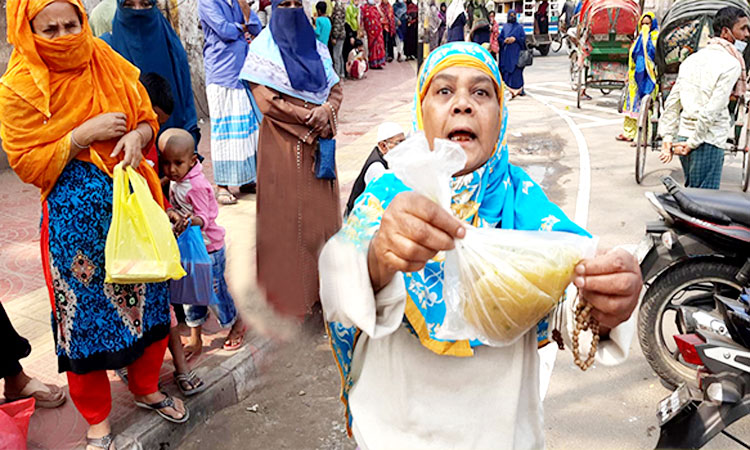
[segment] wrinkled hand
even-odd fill
[[[324,128],[327,123],[328,125],[328,115],[326,110],[327,106],[321,105],[313,108],[305,119],[306,125],[312,128],[313,132],[319,134]]]
[[[125,167],[130,166],[134,168],[138,167],[143,157],[143,135],[135,129],[120,138],[110,156],[115,157],[124,152],[123,162]]]
[[[514,37],[509,37],[504,40],[505,45],[506,44],[511,44],[515,42],[516,40],[516,38]]]
[[[424,196],[413,192],[406,192],[397,195],[384,212],[380,227],[370,243],[368,254],[368,265],[373,288],[376,292],[387,284],[397,272],[413,272],[422,269],[428,261],[440,251],[452,249],[454,245],[453,238],[463,238],[466,231],[461,222],[437,204]]]
[[[576,267],[575,285],[579,290],[580,296],[592,306],[592,314],[600,323],[600,330],[604,334],[630,317],[637,305],[643,283],[639,266],[634,256],[622,249],[614,249],[598,255],[592,259],[585,260]]]
[[[665,164],[670,163],[673,157],[672,147],[672,143],[664,141],[662,144],[661,150],[659,156],[660,161]]]
[[[125,113],[107,113],[98,115],[88,120],[78,127],[75,133],[75,139],[81,146],[87,146],[97,141],[105,141],[111,139],[122,137],[127,131],[127,118]]]

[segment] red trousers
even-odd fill
[[[111,409],[111,395],[109,379],[105,370],[100,370],[81,375],[71,372],[67,372],[70,396],[78,410],[91,426],[102,422],[109,416]],[[135,396],[143,396],[157,392],[160,371],[168,341],[168,337],[155,342],[145,349],[142,356],[128,366],[129,389]]]

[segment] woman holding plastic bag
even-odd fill
[[[343,399],[347,403],[351,430],[361,448],[542,448],[544,443],[537,346],[548,342],[549,324],[543,320],[531,328],[518,327],[516,337],[500,344],[475,332],[476,339],[439,338],[448,312],[443,290],[446,274],[445,255],[462,257],[479,232],[522,233],[534,235],[504,242],[504,246],[522,254],[533,252],[544,234],[567,235],[567,240],[587,240],[588,234],[568,219],[522,169],[509,165],[505,142],[507,118],[500,73],[492,55],[477,44],[459,42],[440,47],[426,59],[419,76],[415,106],[417,134],[393,150],[393,170],[367,186],[342,230],[326,244],[320,258],[321,298],[334,352],[342,372]],[[538,278],[528,289],[546,290],[567,269],[563,286],[573,279],[588,307],[588,323],[598,320],[601,339],[596,357],[603,363],[616,363],[626,358],[634,325],[628,319],[636,305],[641,283],[637,264],[632,256],[618,249],[580,262],[576,258],[526,275],[525,282]],[[565,336],[572,327],[572,305],[566,301],[558,311],[564,318],[559,326]],[[474,284],[462,277],[460,285],[475,288],[496,275],[479,275]],[[500,267],[494,261],[472,266],[493,271]],[[416,161],[421,170],[400,170]],[[542,251],[538,266],[550,265]],[[520,295],[509,288],[508,298]],[[503,321],[490,316],[493,326]],[[491,305],[495,298],[484,298],[485,304]],[[450,206],[453,215],[437,203]],[[443,252],[460,246],[465,250]],[[576,249],[576,244],[558,249]],[[431,197],[414,192],[418,189]]]
[[[164,204],[157,175],[143,159],[143,150],[150,147],[159,124],[139,78],[139,71],[92,34],[83,5],[79,0],[12,0],[7,2],[7,36],[14,49],[0,88],[0,116],[3,146],[12,168],[24,182],[37,186],[41,190],[42,210],[41,240],[44,275],[49,289],[59,372],[67,372],[71,398],[89,425],[88,448],[111,448],[112,438],[108,418],[112,406],[107,370],[129,366],[131,392],[139,406],[155,410],[167,420],[183,423],[189,415],[181,401],[160,393],[157,385],[170,323],[168,287],[166,283],[130,284],[105,284],[105,243],[113,212],[113,171],[118,162],[134,168],[146,181],[155,201]]]

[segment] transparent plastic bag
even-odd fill
[[[446,313],[442,326],[436,327],[435,338],[449,340],[478,340],[493,347],[510,345],[531,329],[553,309],[572,280],[575,267],[582,259],[594,256],[598,239],[561,232],[511,230],[468,227],[465,238],[455,240],[455,250],[446,252],[445,275],[443,290]],[[452,176],[466,166],[466,156],[461,146],[451,141],[436,139],[432,152],[424,135],[420,133],[411,137],[395,148],[386,157],[391,171],[407,186],[450,210]]]
[[[145,179],[129,166],[125,171],[119,163],[113,172],[113,203],[112,220],[105,244],[105,282],[124,284],[159,282],[183,277],[185,273],[180,263],[180,254],[169,219],[164,211],[153,198]]]
[[[573,277],[575,266],[583,259],[594,256],[598,239],[562,232],[530,231],[478,228],[471,227],[467,231],[466,238],[456,241],[456,249],[447,252],[445,269],[444,298],[446,309],[445,321],[435,336],[442,339],[477,339],[488,345],[497,346],[510,345],[527,332],[554,309]]]

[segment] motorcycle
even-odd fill
[[[729,337],[709,331],[699,331],[673,336],[679,351],[685,360],[700,367],[696,380],[699,385],[696,389],[685,382],[658,404],[657,415],[660,425],[660,434],[656,449],[700,449],[720,432],[745,448],[750,446],[725,430],[729,425],[750,413],[750,304],[746,292],[737,300],[716,294],[715,298],[721,317],[726,324]],[[679,319],[686,328],[690,327],[689,321],[693,310],[689,307],[678,307]]]
[[[750,196],[743,193],[697,189],[682,188],[669,176],[661,179],[668,192],[663,194],[646,193],[646,197],[660,216],[660,221],[647,223],[645,236],[636,250],[642,273],[645,290],[638,317],[638,335],[642,351],[651,367],[668,387],[674,388],[684,383],[695,388],[699,365],[693,360],[686,359],[674,341],[673,336],[702,331],[729,338],[729,329],[722,317],[714,296],[717,291],[727,298],[738,298],[742,287],[750,285]],[[680,321],[680,314],[687,318]]]

